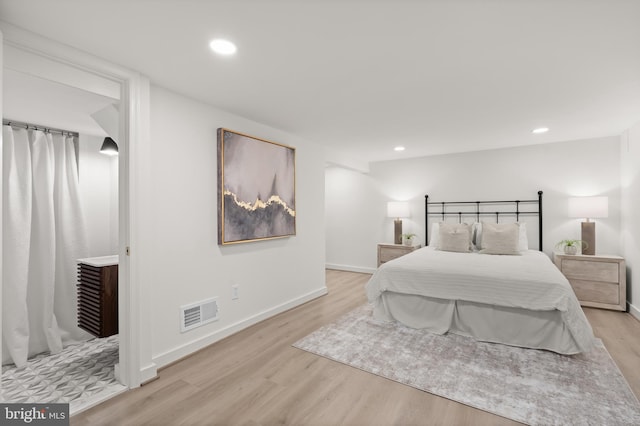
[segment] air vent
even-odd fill
[[[192,329],[217,320],[219,311],[217,302],[217,298],[214,298],[188,305],[181,306],[180,310],[181,314],[181,332],[185,332]]]

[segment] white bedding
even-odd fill
[[[528,250],[520,256],[505,256],[474,253],[459,253],[435,250],[429,247],[425,247],[382,265],[373,276],[365,288],[369,302],[375,306],[383,303],[383,295],[388,292],[396,294],[418,295],[443,300],[464,301],[511,308],[520,308],[533,311],[559,311],[564,324],[580,351],[587,351],[593,347],[594,339],[592,330],[568,281],[543,252]]]

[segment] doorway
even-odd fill
[[[117,336],[107,339],[105,334],[96,334],[90,325],[100,320],[100,312],[111,312],[107,307],[96,306],[94,299],[88,300],[81,309],[80,300],[87,300],[94,293],[80,291],[76,286],[78,258],[89,260],[111,255],[117,263],[118,242],[118,158],[100,153],[101,145],[106,137],[118,138],[118,100],[6,68],[3,73],[3,126],[5,166],[11,164],[4,176],[5,201],[12,214],[6,212],[3,232],[5,256],[4,287],[5,306],[20,306],[10,315],[5,315],[3,351],[2,385],[5,401],[27,403],[50,402],[69,402],[72,413],[92,402],[96,396],[120,391],[123,387],[114,375],[119,360]],[[31,193],[32,203],[21,203],[24,193]],[[90,316],[86,325],[79,322],[82,315]],[[112,300],[113,310],[117,313],[117,300]],[[73,167],[64,172],[66,163],[73,163]],[[117,296],[117,280],[113,290]],[[22,159],[25,153],[31,161]],[[60,149],[66,145],[71,149]]]
[[[13,70],[93,93],[119,98],[120,103],[118,133],[119,138],[118,197],[118,215],[119,229],[118,246],[119,266],[118,274],[119,336],[119,380],[128,388],[134,388],[156,376],[156,367],[151,358],[150,325],[142,323],[140,312],[144,311],[147,303],[140,287],[140,270],[138,257],[128,249],[136,244],[136,213],[143,211],[138,202],[140,178],[137,185],[130,185],[130,165],[136,162],[138,151],[148,146],[149,81],[133,71],[119,67],[85,53],[17,28],[0,23],[0,38],[2,49],[0,53],[0,70]],[[132,271],[138,279],[131,280]]]

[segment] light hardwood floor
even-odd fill
[[[375,425],[512,425],[518,423],[423,392],[292,347],[292,343],[367,301],[363,289],[370,275],[327,270],[328,295],[286,312],[247,329],[206,348],[181,361],[161,370],[159,379],[139,388],[120,395],[96,407],[72,417],[71,425]],[[586,312],[597,336],[601,338],[638,397],[640,390],[640,323],[628,314],[587,308]]]

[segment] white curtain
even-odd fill
[[[16,129],[3,125],[3,266],[3,296],[2,305],[3,363],[13,362],[19,367],[24,365],[30,356],[44,352],[58,353],[66,342],[88,339],[89,335],[77,327],[76,298],[76,259],[88,256],[88,246],[79,193],[76,155],[72,137],[35,130]]]

